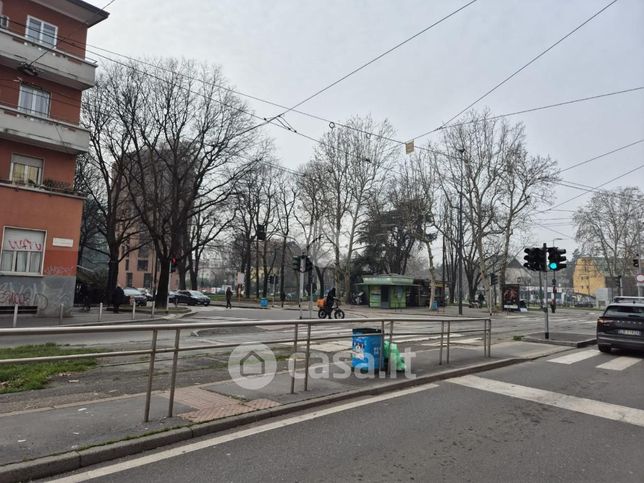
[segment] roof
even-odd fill
[[[395,274],[384,274],[386,275],[364,276],[362,285],[378,285],[401,286],[410,286],[414,285],[414,281],[413,277]]]

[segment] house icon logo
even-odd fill
[[[266,363],[262,356],[255,351],[251,349],[240,361],[240,373],[242,377],[260,376],[265,374],[266,368]]]
[[[254,390],[261,389],[270,383],[273,379],[277,370],[277,364],[274,354],[270,348],[263,344],[239,345],[231,352],[228,363],[228,371],[233,381],[242,388]]]

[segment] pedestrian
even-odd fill
[[[479,292],[478,297],[478,301],[479,307],[483,307],[485,300],[483,293]]]
[[[124,297],[125,299],[125,294],[123,290],[120,286],[121,285],[117,285],[112,294],[112,301],[114,309],[114,313],[119,313],[119,307],[123,302]]]
[[[230,286],[228,287],[226,291],[226,308],[228,308],[232,309],[232,302],[231,304],[233,293]]]

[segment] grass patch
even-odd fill
[[[514,337],[513,335],[513,340],[516,341],[521,341],[523,340],[523,336],[515,335]]]
[[[51,376],[62,373],[81,372],[96,366],[96,358],[88,358],[65,361],[56,361],[37,363],[27,363],[0,365],[0,394],[18,392],[43,388]],[[97,352],[96,349],[71,348],[50,343],[42,345],[29,345],[0,349],[0,359],[12,359],[77,354]]]

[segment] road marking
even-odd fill
[[[534,388],[498,381],[492,380],[470,375],[447,380],[449,382],[472,388],[551,406],[634,425],[644,427],[644,410],[617,405],[589,399],[572,396]]]
[[[569,365],[592,357],[599,355],[599,351],[595,349],[591,349],[573,353],[553,359],[548,360],[548,362],[551,362]]]
[[[637,363],[642,361],[642,359],[633,357],[621,356],[623,357],[618,357],[596,367],[598,368],[611,370],[621,371]]]
[[[391,393],[379,395],[317,411],[262,425],[222,436],[217,436],[201,441],[180,446],[172,449],[161,451],[157,453],[141,457],[62,478],[50,481],[69,483],[85,481],[143,466],[159,461],[212,447],[243,438],[296,424],[367,405],[400,397],[438,387],[438,384],[427,384]]]

